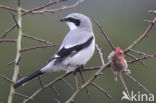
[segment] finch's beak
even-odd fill
[[[68,20],[65,18],[60,19],[61,22],[66,22]]]

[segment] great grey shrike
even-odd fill
[[[89,18],[86,16],[82,14],[78,13],[71,13],[73,14],[69,14],[69,15],[62,19],[60,19],[61,22],[65,22],[69,27],[70,31],[68,32],[61,45],[58,51],[54,55],[51,59],[48,64],[39,70],[28,76],[18,81],[14,84],[14,88],[16,88],[28,81],[38,76],[47,72],[52,72],[59,71],[63,70],[67,72],[75,71],[78,68],[85,65],[91,58],[93,56],[95,48],[95,39],[94,34],[92,28],[92,24]]]

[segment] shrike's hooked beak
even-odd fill
[[[65,18],[61,18],[60,21],[62,22],[66,22],[68,20]]]

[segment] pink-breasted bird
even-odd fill
[[[117,81],[117,74],[120,72],[124,71],[130,74],[130,70],[127,69],[128,66],[127,63],[126,59],[124,58],[124,54],[122,50],[121,51],[120,47],[116,47],[115,51],[111,52],[108,57],[109,61],[111,61],[111,66],[112,70],[114,73],[114,80]]]

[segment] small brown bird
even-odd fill
[[[124,71],[130,74],[130,70],[127,69],[127,65],[128,67],[127,62],[126,60],[125,60],[123,51],[119,48],[121,47],[116,47],[115,51],[114,51],[111,53],[110,54],[108,57],[109,61],[111,61],[111,67],[114,73],[114,80],[117,81],[117,74],[123,71]]]

